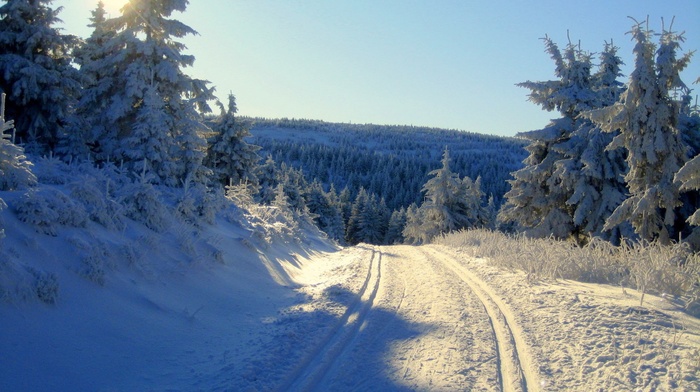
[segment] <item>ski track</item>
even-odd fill
[[[358,293],[357,297],[332,330],[317,348],[308,355],[291,375],[287,382],[280,387],[279,391],[306,391],[319,390],[323,383],[335,373],[337,364],[360,331],[361,327],[366,321],[368,312],[372,307],[378,291],[382,267],[382,253],[373,247],[366,278]]]
[[[521,391],[525,392],[538,390],[537,373],[529,359],[528,349],[523,332],[519,327],[512,312],[499,296],[487,284],[449,255],[424,246],[419,249],[427,256],[442,263],[466,283],[481,302],[490,320],[497,346],[497,361],[499,369],[499,380],[502,391]]]

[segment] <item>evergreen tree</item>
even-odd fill
[[[55,25],[60,22],[58,15],[62,8],[52,9],[50,6],[51,0],[7,0],[0,8],[0,69],[3,73],[0,77],[0,91],[8,95],[7,116],[15,120],[17,141],[26,142],[31,149],[41,153],[54,149],[61,138],[66,137],[69,115],[80,87],[77,79],[77,70],[71,66],[70,52],[77,43],[77,37],[62,34]]]
[[[277,165],[275,161],[273,160],[271,155],[268,155],[265,161],[262,165],[257,166],[256,175],[259,185],[259,202],[264,205],[271,205],[275,197],[275,188],[279,182]]]
[[[260,147],[249,144],[244,139],[250,136],[249,127],[236,117],[237,109],[234,95],[230,93],[227,111],[223,111],[221,118],[214,125],[212,129],[216,134],[213,144],[209,147],[206,161],[206,165],[214,171],[214,175],[223,185],[231,181],[235,184],[242,182],[246,182],[257,185],[258,181],[255,174],[255,166],[260,159],[257,153]]]
[[[338,199],[333,188],[327,194],[323,189],[321,184],[318,180],[314,180],[311,185],[307,193],[307,206],[318,228],[327,234],[331,238],[335,240],[344,240],[344,236],[345,230],[341,212],[337,203],[334,199]]]
[[[125,157],[133,162],[136,169],[143,169],[139,166],[147,161],[160,179],[168,178],[177,171],[176,162],[169,158],[177,147],[172,144],[173,136],[171,132],[173,128],[172,118],[167,114],[164,100],[159,94],[153,80],[144,94],[143,100],[136,112],[136,117],[132,130],[122,141]]]
[[[329,204],[327,213],[325,213],[320,218],[320,222],[329,237],[344,244],[345,232],[345,223],[343,217],[343,207],[338,194],[332,184],[330,190],[326,194]]]
[[[98,161],[104,161],[107,157],[104,151],[115,151],[116,129],[111,126],[104,114],[108,100],[102,98],[116,94],[121,86],[115,84],[108,72],[106,73],[101,62],[108,54],[117,50],[111,40],[117,34],[110,25],[103,2],[99,1],[95,10],[93,10],[89,25],[93,30],[90,36],[73,51],[74,61],[79,67],[78,75],[82,89],[69,125],[69,134],[60,147],[65,155],[73,157],[83,157],[89,155]]]
[[[687,159],[687,148],[677,127],[679,107],[671,98],[669,93],[672,88],[682,87],[678,73],[688,64],[689,54],[679,60],[675,55],[682,37],[669,31],[663,30],[656,63],[653,58],[657,46],[650,41],[652,32],[643,28],[641,24],[636,24],[631,31],[635,42],[635,66],[630,78],[627,90],[620,96],[620,102],[610,107],[591,112],[587,116],[607,131],[613,132],[619,129],[619,133],[607,148],[611,150],[622,148],[626,151],[629,170],[625,177],[630,195],[614,212],[605,224],[605,229],[611,229],[626,222],[630,222],[641,239],[668,242],[673,235],[672,229],[676,219],[675,209],[680,206],[679,187],[674,181],[674,176]]]
[[[425,210],[425,216],[424,228],[429,237],[459,229],[469,226],[475,217],[470,215],[469,207],[466,198],[464,181],[460,180],[458,174],[451,172],[449,151],[445,148],[442,161],[442,167],[429,173],[432,178],[427,181],[423,188],[426,200],[420,208]]]
[[[179,21],[169,18],[173,12],[185,12],[188,1],[130,0],[122,9],[122,15],[106,23],[116,34],[107,41],[104,56],[91,65],[98,79],[89,97],[96,102],[105,102],[104,108],[100,105],[92,118],[103,118],[107,123],[97,129],[110,130],[100,138],[106,159],[117,160],[126,159],[128,164],[137,168],[140,162],[137,157],[150,155],[149,146],[135,143],[143,132],[143,125],[138,124],[137,118],[157,117],[162,121],[149,131],[163,133],[156,138],[162,142],[155,160],[149,161],[160,182],[170,185],[180,184],[187,176],[200,182],[206,174],[202,161],[205,155],[206,143],[200,133],[206,130],[200,115],[210,111],[207,101],[213,99],[212,90],[207,86],[208,82],[189,77],[183,69],[192,65],[195,57],[181,53],[186,47],[176,40],[187,35],[196,34],[194,30]],[[107,138],[116,137],[116,141]]]
[[[369,197],[365,189],[361,187],[351,207],[351,211],[346,228],[346,234],[345,239],[348,244],[356,244],[361,242],[362,238],[360,235],[362,215],[367,208]]]
[[[403,231],[406,225],[406,208],[401,208],[392,212],[388,225],[387,231],[384,242],[389,245],[398,244],[404,241]]]
[[[37,180],[31,169],[31,164],[25,157],[23,148],[13,143],[13,134],[9,132],[14,128],[14,121],[5,121],[5,114],[6,94],[2,93],[0,99],[0,191],[19,189],[32,186],[36,184]],[[0,212],[4,203],[0,198]]]
[[[617,48],[611,44],[607,44],[601,56],[601,64],[597,72],[592,74],[591,55],[570,43],[563,53],[549,38],[545,38],[546,48],[555,63],[555,74],[560,79],[546,82],[526,82],[518,85],[531,90],[530,99],[547,110],[558,110],[563,117],[554,120],[544,129],[525,133],[520,135],[531,140],[531,144],[526,148],[530,153],[524,168],[514,173],[510,191],[506,193],[507,201],[499,215],[499,219],[505,222],[515,222],[530,235],[542,237],[554,235],[560,238],[574,237],[581,240],[589,235],[602,235],[605,220],[624,199],[625,186],[620,177],[627,169],[621,152],[606,152],[605,149],[614,135],[605,133],[587,118],[580,116],[585,112],[611,105],[619,96],[623,88],[617,80],[622,62],[617,55]],[[609,235],[619,237],[620,232]]]
[[[447,147],[443,154],[442,167],[429,173],[432,178],[427,181],[423,188],[425,195],[425,201],[415,213],[407,213],[407,221],[403,236],[414,242],[426,242],[440,234],[476,226],[479,221],[479,214],[483,215],[481,204],[482,193],[480,189],[480,180],[475,183],[467,177],[461,180],[457,174],[451,171],[449,152]]]
[[[700,153],[692,159],[685,163],[676,175],[674,181],[681,184],[680,190],[685,192],[693,190],[700,190]],[[700,226],[700,209],[696,209],[687,219],[688,223],[695,226]]]
[[[424,210],[419,208],[416,204],[411,204],[406,211],[406,223],[402,234],[405,240],[405,242],[413,244],[419,244],[423,242],[427,242],[429,239],[426,234],[422,229],[423,216]]]
[[[283,184],[285,192],[289,200],[290,207],[293,211],[297,211],[303,213],[308,209],[306,203],[306,197],[308,188],[308,184],[303,174],[300,170],[288,166],[283,162],[280,166],[278,182]]]
[[[612,231],[603,231],[606,220],[625,198],[627,191],[623,178],[627,169],[623,150],[607,151],[606,147],[617,134],[605,132],[588,119],[580,115],[582,111],[606,107],[614,104],[624,90],[623,85],[616,79],[621,75],[620,68],[622,61],[617,54],[617,47],[607,43],[601,55],[601,65],[596,73],[587,78],[589,82],[584,85],[592,94],[592,98],[575,112],[574,127],[568,140],[555,148],[566,157],[555,164],[556,168],[554,175],[560,179],[561,185],[570,197],[565,203],[571,207],[570,212],[573,223],[571,235],[579,241],[585,240],[591,235],[616,241],[622,237],[630,237],[632,233],[629,225],[621,226]]]
[[[544,129],[518,134],[532,142],[525,149],[531,154],[524,162],[526,167],[512,174],[514,179],[510,181],[511,189],[505,196],[507,200],[498,218],[505,222],[514,222],[531,235],[544,237],[553,234],[558,237],[568,237],[574,228],[570,208],[567,204],[571,192],[563,182],[561,176],[555,175],[558,163],[566,158],[560,146],[569,140],[576,126],[576,118],[580,112],[592,108],[591,104],[595,97],[590,87],[590,75],[591,61],[590,56],[569,43],[563,55],[555,43],[550,38],[544,37],[546,49],[555,63],[555,75],[560,79],[546,82],[525,82],[517,85],[530,89],[529,99],[549,111],[557,110],[562,114],[561,118],[554,120]]]

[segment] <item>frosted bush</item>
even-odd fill
[[[81,275],[91,281],[100,285],[101,286],[105,286],[105,265],[104,260],[95,254],[89,254],[82,259],[82,264],[83,268],[81,272]]]
[[[59,295],[59,287],[58,278],[55,273],[49,273],[30,267],[22,266],[13,262],[9,256],[0,253],[0,286],[0,300],[7,302],[24,301],[32,301],[38,299],[43,302],[49,304],[53,304],[57,302]]]
[[[109,229],[116,230],[122,229],[124,225],[123,217],[124,213],[122,206],[109,198],[108,193],[107,186],[101,187],[94,178],[87,176],[82,176],[79,180],[70,184],[71,196],[77,201],[83,205],[90,219],[104,226]]]
[[[32,164],[27,160],[21,147],[14,144],[4,138],[0,138],[0,190],[9,190],[22,189],[36,185],[37,179],[31,170]]]
[[[214,223],[217,213],[223,209],[225,200],[219,189],[211,189],[200,183],[185,186],[181,194],[178,199],[175,209],[176,213],[183,221],[193,224],[199,224],[203,221],[210,224]]]
[[[122,199],[121,200],[126,210],[126,215],[131,218],[144,224],[154,231],[161,232],[167,229],[169,223],[168,216],[168,212],[162,202],[160,194],[153,185],[145,181],[138,181],[127,186],[121,190]]]
[[[34,270],[32,272],[35,278],[35,289],[37,298],[41,301],[48,304],[54,304],[57,302],[59,294],[59,285],[57,276],[53,273],[47,273]]]
[[[52,155],[51,155],[37,159],[35,163],[35,173],[40,183],[45,184],[49,184],[60,185],[65,184],[71,179],[71,167],[60,159]]]
[[[33,225],[38,231],[54,236],[58,234],[56,230],[58,225],[64,225],[74,227],[84,227],[88,219],[88,215],[83,206],[75,202],[56,188],[45,187],[40,189],[33,189],[28,192],[18,199],[14,207],[20,220],[24,222]]]
[[[634,243],[615,246],[605,241],[593,238],[585,246],[579,247],[568,241],[549,239],[533,239],[522,235],[509,236],[502,233],[483,230],[469,230],[449,234],[438,238],[433,242],[455,248],[471,256],[488,258],[494,265],[507,269],[524,271],[532,279],[568,279],[586,282],[611,284],[634,288],[642,292],[641,302],[645,293],[650,292],[685,298],[686,309],[695,305],[700,297],[700,256],[692,252],[686,244],[661,245],[656,243]]]

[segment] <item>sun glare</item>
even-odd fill
[[[113,17],[119,15],[120,13],[121,8],[127,3],[127,0],[102,0],[104,4],[105,9],[109,15]]]

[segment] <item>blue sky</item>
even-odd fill
[[[628,16],[642,20],[649,16],[651,30],[660,31],[662,17],[668,22],[675,16],[674,30],[685,31],[684,52],[700,48],[700,3],[696,0],[525,1],[417,0],[229,0],[192,0],[186,12],[172,16],[198,31],[200,35],[185,39],[188,52],[197,58],[191,75],[211,81],[222,101],[230,91],[236,95],[240,114],[253,116],[303,118],[342,122],[431,126],[510,136],[518,132],[541,128],[558,115],[544,111],[527,100],[527,91],[514,85],[527,80],[548,80],[554,78],[554,64],[545,52],[541,37],[548,35],[563,48],[568,42],[567,34],[585,50],[599,53],[606,41],[613,40],[626,64],[624,80],[630,74],[633,57],[629,31],[632,23]],[[66,33],[89,36],[88,20],[97,0],[55,0],[52,6],[65,6],[61,16]],[[683,77],[688,84],[700,77],[700,56],[699,52]],[[106,7],[116,16],[125,0],[105,0]],[[700,85],[691,85],[697,93]]]

